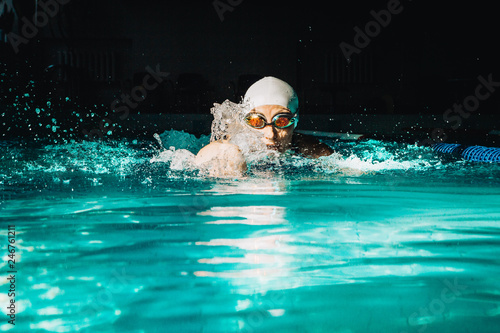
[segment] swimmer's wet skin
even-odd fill
[[[273,77],[265,77],[252,85],[247,91],[244,98],[244,102],[250,105],[251,110],[245,118],[246,124],[262,134],[262,140],[268,148],[283,153],[290,150],[295,153],[308,158],[316,158],[331,155],[334,150],[314,137],[301,134],[293,133],[298,121],[298,98],[292,87],[285,82]],[[195,164],[211,176],[218,177],[230,177],[243,175],[247,170],[244,156],[238,146],[226,141],[215,141],[201,149],[195,159]]]
[[[238,146],[227,142],[221,142],[215,141],[201,149],[195,159],[195,164],[206,172],[210,177],[238,177],[243,175],[247,170],[246,162],[244,157]]]

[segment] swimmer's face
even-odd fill
[[[261,129],[255,129],[259,131],[263,134],[262,141],[266,144],[269,149],[276,150],[280,152],[284,152],[289,149],[291,144],[294,127],[295,126],[291,126],[286,128],[280,129],[270,125],[268,125]],[[257,113],[263,115],[266,119],[269,124],[275,116],[279,114],[288,114],[291,116],[293,115],[290,110],[282,106],[276,105],[265,105],[254,108],[251,113]]]

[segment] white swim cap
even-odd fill
[[[299,104],[297,95],[292,87],[287,83],[277,78],[268,76],[261,79],[249,87],[244,97],[244,102],[250,104],[251,109],[264,105],[279,105],[289,109],[295,115],[298,111]]]

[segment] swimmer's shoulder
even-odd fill
[[[207,171],[210,176],[218,177],[235,176],[242,176],[247,170],[246,162],[242,153],[238,146],[225,141],[214,141],[202,148],[195,157],[195,165],[204,170]]]
[[[310,158],[318,158],[322,156],[328,156],[334,153],[333,149],[313,136],[299,133],[294,133],[292,139],[292,149],[297,153],[305,157]]]
[[[226,139],[221,141],[214,141],[205,146],[197,153],[196,157],[199,161],[203,160],[208,160],[212,158],[217,155],[219,155],[222,153],[225,155],[239,154],[241,152],[238,146],[228,142]]]

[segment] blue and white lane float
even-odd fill
[[[489,147],[479,146],[470,146],[458,144],[437,143],[432,146],[433,150],[438,152],[451,154],[469,161],[480,162],[493,162],[500,163],[500,148]]]

